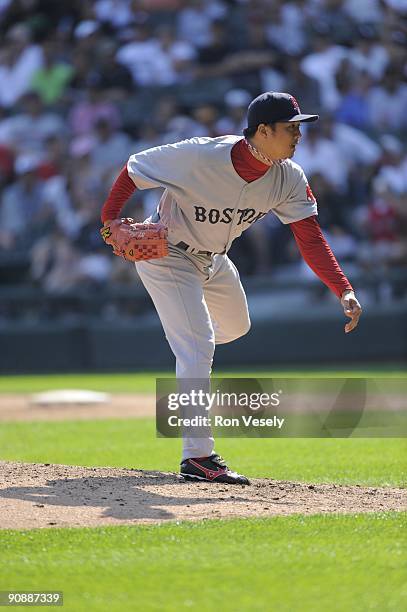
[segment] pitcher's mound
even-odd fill
[[[309,484],[263,479],[254,479],[251,486],[245,486],[187,482],[172,473],[110,468],[90,468],[60,465],[0,462],[0,528],[28,528],[58,526],[93,526],[127,524],[156,523],[172,520],[191,520],[239,517],[262,517],[297,513],[306,514],[339,512],[344,513],[402,510],[407,509],[407,490],[400,488],[378,488],[324,484]]]

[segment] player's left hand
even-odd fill
[[[168,255],[168,242],[167,238],[168,232],[167,228],[161,223],[135,223],[132,218],[123,218],[106,221],[100,231],[103,239],[106,243],[113,247],[114,254],[132,262],[161,258]]]
[[[346,316],[350,317],[351,321],[346,324],[344,329],[346,334],[350,332],[358,326],[359,319],[362,313],[362,309],[360,304],[357,299],[353,291],[348,290],[343,292],[341,299],[341,303],[343,307]]]

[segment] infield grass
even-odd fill
[[[374,485],[402,485],[405,481],[407,462],[407,439],[390,438],[380,439],[254,439],[243,438],[239,439],[219,439],[216,449],[227,458],[233,468],[252,477],[267,477],[286,480]],[[126,467],[153,470],[178,471],[181,440],[156,438],[154,420],[150,418],[143,419],[51,422],[24,422],[2,423],[0,429],[0,458],[19,461],[57,463],[72,465]]]
[[[166,371],[167,372],[150,372],[90,374],[86,373],[38,375],[20,375],[0,376],[0,393],[32,393],[65,388],[84,388],[96,391],[115,393],[155,393],[155,378],[173,377],[175,373]],[[273,377],[286,378],[307,377],[316,378],[320,377],[331,378],[407,378],[406,369],[401,366],[387,367],[382,366],[371,366],[348,370],[328,367],[317,369],[306,368],[296,369],[248,370],[239,370],[217,371],[213,373],[213,377],[268,378]]]
[[[85,611],[148,611],[152,610],[245,611],[311,612],[332,610],[345,612],[374,610],[399,612],[403,607],[403,596],[407,595],[404,569],[406,554],[401,538],[407,522],[405,514],[380,513],[367,515],[327,515],[278,517],[272,519],[213,521],[202,523],[165,524],[157,526],[15,531],[2,531],[1,576],[1,589],[64,590],[64,610],[71,612]]]
[[[0,590],[63,590],[65,612],[174,611],[183,610],[241,612],[362,612],[374,610],[395,612],[403,609],[407,593],[404,567],[406,563],[406,513],[389,513],[275,517],[267,519],[248,519],[170,523],[152,526],[118,526],[106,528],[66,528],[0,531]],[[250,476],[302,481],[392,486],[405,484],[407,448],[405,439],[220,439],[216,450],[226,456],[233,468]],[[17,422],[0,424],[0,459],[89,466],[109,466],[178,471],[180,440],[156,439],[154,419],[142,419],[51,422]],[[0,393],[26,393],[59,388],[85,388],[110,392],[153,392],[156,374],[122,375],[0,377]],[[300,376],[403,376],[402,371],[325,372],[275,371],[279,377]],[[270,377],[270,372],[228,372],[228,376]]]

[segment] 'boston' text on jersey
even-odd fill
[[[198,206],[194,205],[195,213],[195,221],[204,222],[208,221],[212,224],[221,223],[231,223],[232,220],[233,208],[226,208],[222,210],[212,209],[207,210],[202,206]],[[238,221],[237,225],[239,225],[243,222],[251,224],[265,216],[268,212],[260,212],[256,214],[256,210],[252,208],[245,209],[237,209]]]

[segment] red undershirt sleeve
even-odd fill
[[[103,205],[101,213],[101,219],[103,223],[108,220],[114,219],[118,217],[124,205],[133,193],[135,192],[136,188],[135,184],[129,176],[127,170],[127,166],[124,166],[115,182],[114,183],[106,200]]]
[[[339,298],[345,290],[354,290],[341,269],[335,257],[324,236],[315,215],[305,219],[289,224],[303,259],[326,286]]]

